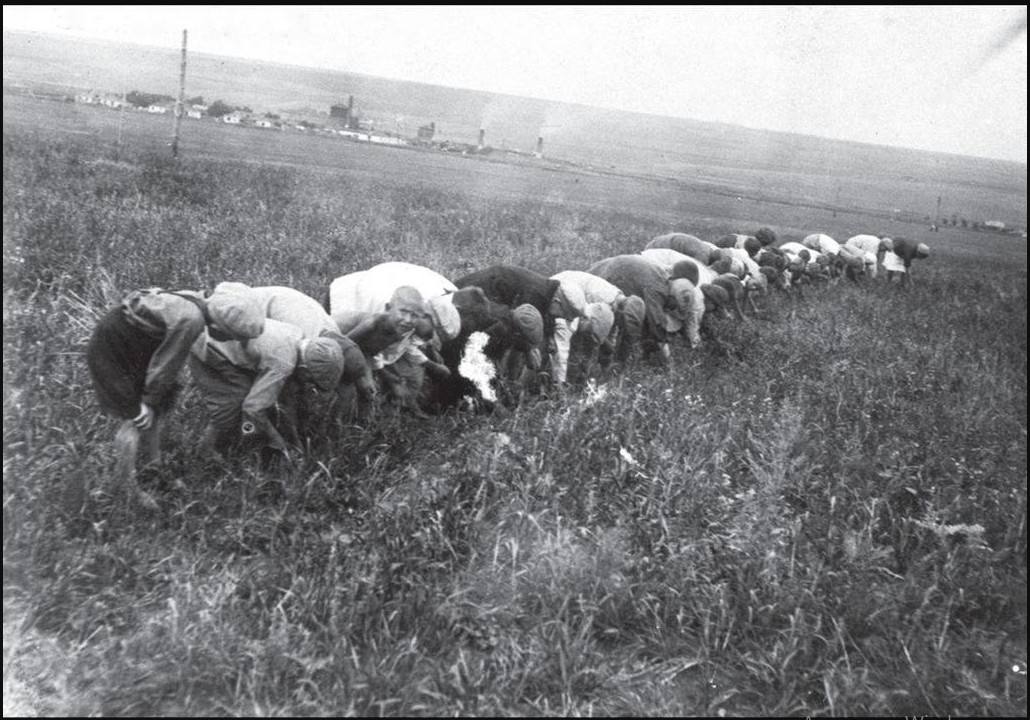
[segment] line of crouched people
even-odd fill
[[[801,293],[806,283],[875,278],[882,267],[889,279],[909,283],[912,261],[929,255],[928,246],[905,239],[860,234],[841,244],[824,234],[813,234],[798,242],[778,243],[774,232],[764,227],[754,235],[727,235],[712,243],[682,232],[654,237],[641,252],[605,258],[585,270],[566,270],[549,277],[522,267],[497,264],[452,281],[432,269],[405,262],[389,262],[334,278],[321,301],[286,286],[253,287],[239,282],[221,282],[210,292],[151,288],[130,292],[98,322],[89,341],[87,360],[100,410],[122,420],[115,437],[118,473],[130,482],[142,501],[153,502],[135,486],[136,468],[161,461],[161,425],[174,403],[183,366],[188,365],[208,413],[201,452],[225,458],[246,447],[294,464],[312,422],[364,422],[384,405],[422,417],[468,403],[499,412],[545,387],[555,391],[607,376],[634,357],[666,362],[671,339],[682,334],[692,348],[701,345],[700,329],[706,312],[717,312],[746,321],[745,308],[758,313],[754,298],[775,289]],[[330,418],[312,418],[312,406],[327,406]],[[480,364],[465,365],[473,353]]]

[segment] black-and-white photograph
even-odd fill
[[[1027,5],[955,6],[405,6],[3,6],[4,716],[64,716],[1027,716]]]

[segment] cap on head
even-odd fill
[[[700,272],[697,263],[689,260],[680,260],[674,264],[671,270],[671,278],[686,278],[696,285],[698,283]]]
[[[560,284],[553,298],[561,305],[563,316],[568,319],[583,316],[585,312],[587,303],[585,295],[582,289],[577,285],[566,282]]]
[[[512,318],[522,334],[530,343],[534,347],[542,346],[544,341],[543,332],[543,320],[541,315],[537,308],[532,305],[527,303],[519,306],[512,310]]]
[[[609,335],[614,324],[614,314],[610,306],[604,303],[589,303],[586,307],[584,315],[584,319],[589,323],[589,329],[595,341],[599,343],[603,342]]]
[[[724,288],[729,292],[731,297],[742,297],[745,290],[743,281],[735,275],[731,273],[723,273],[713,280],[714,285]]]
[[[682,312],[687,312],[694,303],[695,294],[694,293],[696,286],[690,281],[684,278],[679,278],[670,281],[669,285],[670,293],[674,297],[678,309]]]
[[[728,292],[723,288],[717,285],[709,284],[701,287],[702,292],[708,302],[717,307],[727,307],[730,302],[730,297]]]
[[[307,369],[314,384],[321,390],[328,390],[337,386],[343,374],[345,365],[344,355],[339,343],[330,337],[323,336],[309,341],[305,344],[302,353],[302,360]]]
[[[893,241],[890,237],[884,236],[880,240],[880,250],[887,252],[893,252]]]
[[[430,299],[427,304],[438,334],[443,341],[448,341],[457,337],[461,330],[461,317],[453,302],[450,293]]]
[[[928,245],[924,243],[918,243],[916,251],[916,257],[923,259],[927,258],[929,254],[930,249]]]
[[[733,266],[730,258],[726,257],[721,257],[710,265],[712,270],[719,274],[727,273],[731,271]]]
[[[760,242],[763,247],[773,244],[777,241],[777,235],[773,230],[767,227],[762,227],[755,234],[755,238]]]
[[[207,300],[207,307],[211,320],[224,330],[241,339],[257,338],[263,332],[265,320],[265,309],[251,293],[249,287],[240,283],[220,283]]]
[[[478,286],[468,286],[451,293],[451,302],[461,311],[465,311],[473,309],[482,309],[488,307],[489,302],[485,295],[484,291]]]

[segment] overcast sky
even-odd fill
[[[178,48],[185,28],[190,51],[259,59],[458,87],[899,146],[1027,162],[1027,69],[1026,6],[793,6],[681,7],[579,6],[348,6],[3,6],[4,30],[30,30]]]

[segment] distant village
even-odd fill
[[[309,133],[343,138],[351,141],[389,146],[429,149],[443,152],[484,156],[495,154],[539,159],[543,158],[543,138],[538,138],[534,152],[508,148],[498,149],[485,144],[485,131],[480,129],[476,143],[438,139],[435,121],[419,127],[413,137],[378,127],[375,120],[364,118],[355,110],[352,94],[345,103],[330,105],[327,123],[284,118],[273,112],[256,112],[248,107],[233,106],[219,100],[207,104],[200,96],[187,99],[183,106],[183,118],[200,121],[208,120],[235,126],[251,127],[273,131]],[[104,106],[112,109],[159,114],[175,114],[177,103],[173,97],[135,91],[119,94],[95,90],[74,95],[48,96],[52,99]],[[948,226],[1005,234],[1026,239],[1026,229],[997,220],[973,220],[954,214],[931,218],[928,214],[923,218],[933,231]],[[580,163],[549,158],[551,162],[572,166]],[[30,90],[29,95],[42,96]]]
[[[329,106],[329,123],[323,124],[307,120],[291,121],[271,112],[259,113],[248,107],[232,106],[219,100],[207,104],[202,97],[189,98],[183,105],[183,117],[193,120],[211,120],[231,125],[252,127],[271,130],[312,133],[339,136],[355,142],[366,142],[380,145],[421,147],[464,154],[488,154],[499,151],[485,144],[485,131],[480,129],[477,143],[467,143],[438,139],[435,121],[419,127],[414,137],[376,127],[375,120],[362,118],[354,109],[354,96],[350,95],[346,103]],[[95,90],[75,95],[75,102],[108,107],[113,109],[160,114],[174,114],[177,103],[173,97],[132,91],[123,95]],[[535,152],[504,149],[504,153],[542,158],[543,140],[539,137]]]

